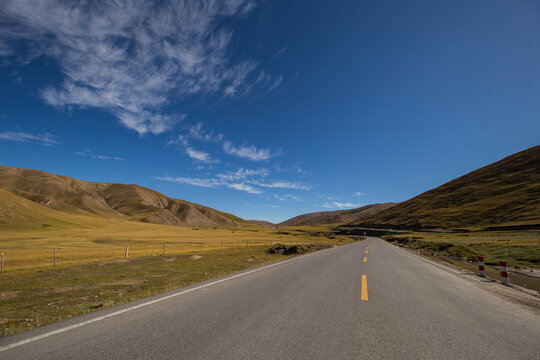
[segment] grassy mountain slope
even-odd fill
[[[410,229],[432,229],[436,228],[457,229],[461,228],[476,229],[517,229],[540,228],[540,145],[515,154],[465,175],[415,197],[392,208],[370,217],[352,222],[348,225],[381,228]]]
[[[75,215],[52,209],[46,207],[0,188],[0,230],[27,229],[36,229],[47,228],[51,226],[68,228],[81,225],[84,221],[81,221],[81,215]]]
[[[279,224],[281,226],[298,226],[313,225],[332,224],[349,222],[373,215],[390,208],[396,205],[398,203],[382,203],[378,204],[373,204],[354,209],[318,212],[303,214],[287,220]]]
[[[111,219],[132,220],[158,224],[181,225],[203,227],[234,226],[245,222],[236,216],[182,200],[172,199],[156,191],[136,185],[132,185],[86,182],[69,177],[47,173],[42,171],[0,166],[0,189],[4,190],[0,195],[8,200],[7,192],[29,200],[41,206],[38,213],[42,215],[57,218],[59,212],[71,215],[88,215]],[[35,219],[37,215],[34,211],[30,218]],[[15,211],[28,212],[20,209]],[[24,203],[27,208],[29,203]]]

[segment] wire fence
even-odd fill
[[[122,245],[112,245],[104,247],[70,247],[66,246],[58,247],[24,248],[14,248],[0,249],[1,255],[1,273],[17,270],[65,266],[70,265],[79,265],[104,261],[119,261],[143,257],[188,254],[199,254],[214,251],[245,248],[268,247],[278,243],[287,244],[306,244],[312,242],[307,239],[282,240],[249,240],[201,242],[164,243],[147,244],[133,243]]]

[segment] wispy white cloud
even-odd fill
[[[249,169],[240,168],[233,174],[238,178],[244,178],[258,176],[262,177],[269,176],[270,172],[267,168]]]
[[[205,163],[209,163],[213,162],[213,161],[209,154],[205,152],[197,150],[192,147],[188,146],[186,146],[185,150],[187,155],[191,158],[195,160],[200,161]]]
[[[210,188],[221,187],[223,186],[228,188],[237,190],[247,192],[251,194],[259,194],[263,193],[263,191],[254,187],[243,182],[231,182],[226,180],[222,178],[204,178],[182,177],[154,177],[158,180],[180,183],[187,184],[200,187]]]
[[[361,206],[361,204],[357,204],[348,202],[343,203],[341,202],[334,201],[330,202],[327,202],[322,205],[322,207],[327,208],[341,209],[350,208],[355,208]]]
[[[344,203],[340,202],[333,202],[333,203],[336,207],[343,208],[351,208],[358,207],[362,204],[359,203],[355,203],[347,202]]]
[[[231,141],[225,141],[223,144],[223,150],[229,155],[247,159],[254,161],[260,161],[267,160],[274,156],[271,154],[269,149],[258,148],[252,145],[247,145],[235,146]]]
[[[228,184],[227,187],[241,191],[244,191],[253,194],[261,194],[263,191],[259,189],[257,189],[251,186],[244,183],[230,183],[232,184]]]
[[[49,133],[37,134],[32,134],[25,132],[6,132],[0,132],[0,139],[18,142],[32,142],[48,146],[61,143],[57,140],[58,138],[54,135]]]
[[[310,187],[298,183],[282,181],[278,181],[266,183],[259,180],[270,175],[269,170],[265,168],[249,169],[241,167],[236,170],[237,171],[218,174],[214,177],[206,178],[184,177],[154,177],[159,180],[180,183],[203,187],[224,187],[247,192],[253,194],[260,194],[264,192],[261,188],[278,188],[285,189],[306,190]],[[300,201],[304,200],[292,194],[286,194],[283,198]]]
[[[252,181],[250,180],[249,182],[256,185],[267,188],[293,189],[294,190],[309,190],[312,188],[308,186],[300,183],[295,182],[281,181],[277,181],[266,183],[256,181]]]
[[[251,177],[264,177],[269,176],[270,173],[268,169],[264,168],[254,169],[245,169],[241,167],[234,172],[228,172],[224,174],[218,174],[218,177],[225,180],[234,180],[245,179]]]
[[[54,60],[65,77],[61,86],[47,86],[41,90],[41,96],[49,104],[60,107],[72,105],[104,109],[114,115],[127,127],[141,133],[160,133],[166,131],[183,118],[185,114],[170,115],[163,108],[177,99],[215,94],[221,97],[244,96],[257,90],[264,93],[272,90],[282,82],[282,76],[261,82],[254,70],[258,67],[258,62],[247,59],[232,60],[231,46],[233,34],[230,28],[223,26],[222,19],[247,15],[254,6],[254,2],[246,0],[216,1],[212,0],[161,2],[150,2],[141,0],[93,1],[63,1],[3,0],[0,12],[0,55],[24,64],[43,54]]]
[[[92,153],[88,150],[83,150],[85,151],[81,151],[74,153],[77,155],[84,156],[96,159],[103,160],[116,160],[121,161],[126,159],[116,156],[111,156],[107,155],[95,154]]]
[[[288,48],[287,46],[283,46],[268,60],[269,62],[273,61],[279,57],[286,52]]]
[[[364,196],[367,195],[363,192],[357,192],[353,195],[358,196]]]
[[[274,194],[273,197],[278,200],[283,201],[291,200],[300,201],[304,201],[304,199],[299,197],[292,194],[288,194],[281,196],[277,194]]]
[[[220,142],[224,136],[221,134],[215,134],[213,130],[207,131],[203,129],[204,123],[200,122],[195,125],[186,125],[187,130],[187,134],[185,136],[195,140],[204,141]]]
[[[190,178],[186,177],[154,177],[158,180],[187,184],[195,186],[210,188],[216,187],[222,184],[221,182],[215,179]]]
[[[278,76],[280,77],[274,81],[268,88],[266,92],[268,93],[275,89],[276,88],[280,86],[283,81],[283,77],[282,76]]]
[[[297,165],[291,166],[282,166],[284,165],[278,163],[273,165],[273,168],[275,172],[280,173],[287,173],[293,175],[301,175],[301,177],[307,177],[312,175],[312,173]],[[281,151],[278,151],[278,154],[281,155]]]
[[[193,136],[181,134],[176,137],[176,138],[169,141],[168,144],[171,145],[180,144],[183,148],[185,153],[191,158],[196,161],[205,163],[209,164],[210,163],[215,163],[220,162],[216,159],[213,159],[208,152],[203,151],[195,149],[190,143],[189,138]],[[196,134],[196,136],[201,137],[204,135],[200,132],[200,128],[195,127],[195,130],[193,130]]]
[[[294,168],[297,173],[302,175],[306,175],[310,174],[309,172],[298,166],[295,166]]]
[[[189,156],[202,162],[201,157],[190,156],[193,149],[189,144],[194,141],[209,142],[220,144],[226,154],[254,161],[261,161],[269,159],[278,154],[276,153],[272,154],[269,149],[258,148],[253,145],[246,145],[236,146],[230,140],[225,140],[225,136],[220,133],[216,133],[212,130],[208,131],[203,128],[204,124],[200,122],[195,125],[184,125],[185,132],[176,136],[175,138],[169,141],[169,144],[181,144],[184,148]],[[209,159],[210,157],[210,153],[205,153]]]

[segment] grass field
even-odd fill
[[[486,274],[493,279],[500,279],[499,270],[495,268],[500,260],[506,260],[511,271],[510,276],[511,284],[516,285],[540,292],[540,280],[538,269],[540,265],[540,231],[521,231],[517,232],[485,232],[459,233],[435,233],[419,232],[404,234],[382,236],[386,241],[419,250],[422,255],[430,257],[436,260],[445,262],[474,273],[478,272],[477,255],[483,255],[486,266]]]
[[[327,235],[331,235],[336,232],[335,227],[339,226],[339,224],[326,224],[322,225],[311,225],[289,226],[279,226],[280,231],[300,232],[311,233],[315,233]]]
[[[122,221],[106,221],[96,225],[90,224],[79,227],[45,227],[26,231],[22,230],[0,231],[0,251],[5,254],[4,272],[52,266],[54,259],[54,251],[56,247],[57,259],[57,266],[81,264],[114,259],[124,259],[126,245],[129,245],[129,258],[156,255],[162,255],[164,244],[166,254],[196,253],[201,251],[201,244],[203,244],[203,252],[225,248],[233,248],[251,246],[268,246],[275,242],[289,243],[293,241],[298,244],[322,240],[321,238],[297,232],[281,231],[255,225],[248,225],[236,228],[200,229],[186,227]]]
[[[531,231],[507,232],[503,231],[495,232],[449,233],[418,232],[387,236],[383,237],[387,240],[395,242],[401,242],[408,246],[440,254],[464,258],[475,261],[478,254],[484,256],[486,265],[497,265],[499,260],[506,260],[511,267],[527,267],[534,268],[540,266],[540,231]]]
[[[353,241],[345,237],[318,236],[296,231],[273,230],[269,228],[253,225],[228,229],[196,229],[185,227],[132,222],[111,221],[94,226],[90,224],[80,227],[45,227],[28,231],[18,230],[0,232],[0,250],[5,254],[4,273],[0,274],[0,335],[9,335],[56,321],[94,311],[223,275],[285,258],[283,255],[269,255],[264,251],[274,243],[301,245],[318,244],[325,246],[341,245]],[[54,248],[57,248],[57,266],[52,268]],[[125,245],[129,245],[129,258],[124,260]],[[164,256],[162,244],[166,244]]]

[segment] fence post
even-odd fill
[[[56,252],[56,248],[54,248],[54,258],[53,267],[57,266],[56,265],[56,257],[57,259]]]
[[[4,269],[4,254],[2,251],[1,256],[1,273],[3,273]]]
[[[130,245],[126,245],[125,254],[125,259],[126,259],[128,258],[129,246]]]
[[[203,252],[203,243],[201,243],[201,255]]]
[[[478,264],[478,276],[482,277],[486,277],[485,272],[484,257],[482,256],[477,256]]]
[[[506,261],[499,261],[499,265],[500,271],[501,281],[503,285],[510,286],[508,273],[507,270],[507,266]]]
[[[162,256],[165,256],[165,244],[163,244],[163,249]]]

